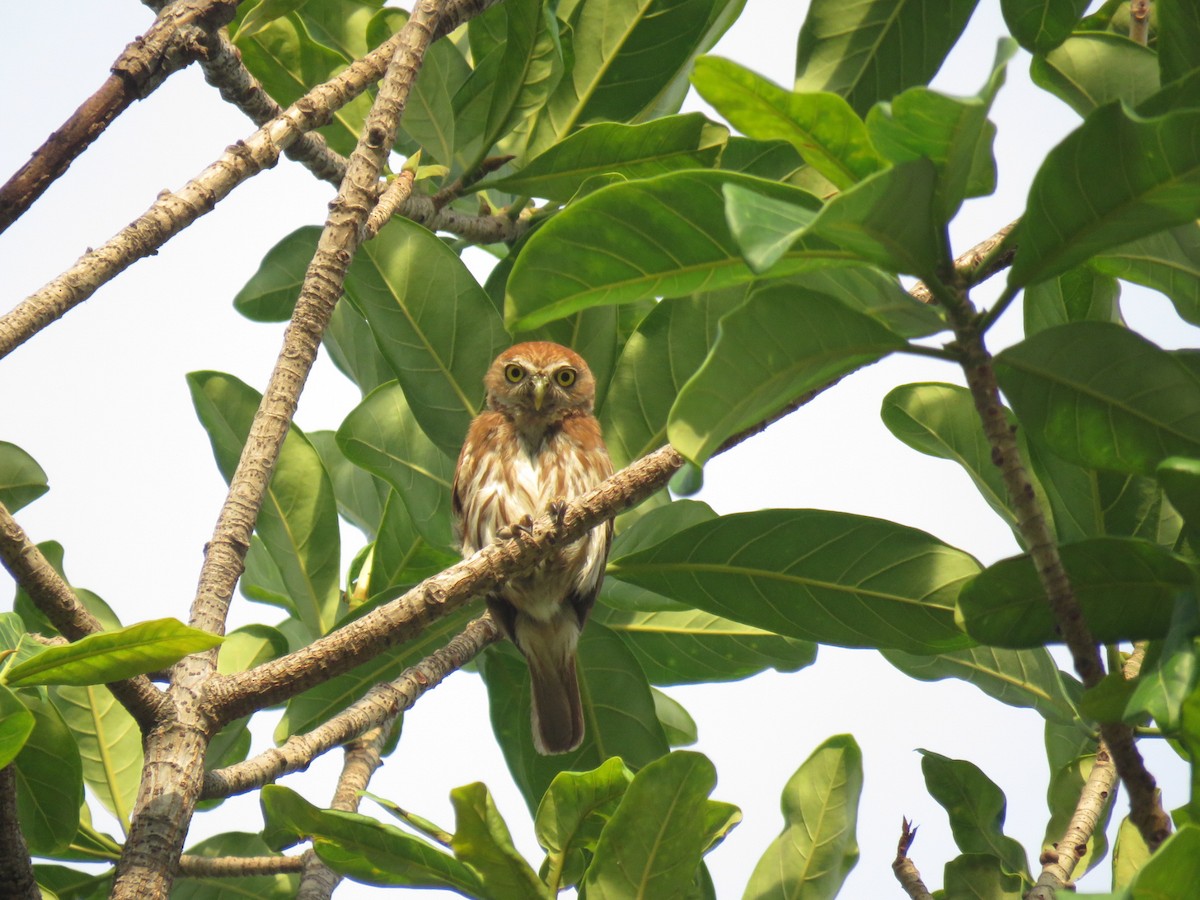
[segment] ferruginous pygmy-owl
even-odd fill
[[[453,509],[463,556],[472,554],[501,534],[598,485],[613,471],[593,409],[595,381],[585,361],[572,350],[549,341],[518,344],[498,355],[485,376],[486,409],[473,420],[458,460],[453,487]],[[516,644],[528,663],[531,681],[533,741],[542,754],[563,753],[580,746],[584,725],[576,668],[577,640],[602,583],[612,532],[611,521],[558,550],[529,573],[507,579],[486,601],[502,632]]]

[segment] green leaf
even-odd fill
[[[13,666],[5,674],[5,682],[11,687],[45,684],[84,685],[103,684],[166,668],[188,655],[215,647],[223,641],[222,637],[189,627],[172,618],[165,618],[140,623],[117,630],[96,633],[66,645],[47,647],[31,659]]]
[[[1151,858],[1151,852],[1136,826],[1127,815],[1119,824],[1112,859],[1112,881],[1114,891],[1126,888],[1137,874]]]
[[[298,874],[278,873],[271,875],[249,875],[233,877],[218,877],[178,876],[171,893],[171,900],[236,900],[241,897],[256,900],[288,900],[295,897],[300,880]],[[206,858],[225,857],[260,858],[274,856],[260,835],[246,832],[228,832],[211,837],[188,848],[185,853]]]
[[[1128,894],[1130,898],[1153,900],[1186,900],[1200,881],[1200,826],[1187,824],[1160,845],[1143,868],[1137,874],[1128,886]]]
[[[1027,337],[1056,326],[1079,321],[1096,321],[1123,324],[1119,303],[1120,287],[1115,278],[1104,276],[1089,268],[1079,267],[1031,286],[1024,293],[1024,328]]]
[[[433,846],[395,827],[358,814],[317,808],[289,789],[276,785],[266,785],[259,795],[265,821],[264,837],[271,849],[281,849],[307,837],[313,838],[314,848],[322,861],[341,874],[367,884],[410,887],[449,888],[470,897],[479,896],[482,886],[477,875],[467,866]]]
[[[687,458],[700,464],[707,460],[727,438],[777,412],[790,403],[840,377],[905,346],[901,338],[870,317],[822,294],[812,294],[784,285],[766,287],[721,319],[719,334],[707,361],[682,387],[668,418],[668,435],[672,444]]]
[[[418,533],[432,548],[452,553],[458,548],[453,533],[451,508],[451,486],[454,475],[454,461],[435,446],[419,427],[403,391],[397,382],[391,382],[374,391],[346,417],[337,433],[338,446],[349,460],[381,478],[393,487],[403,502]]]
[[[1022,425],[1059,456],[1085,466],[1152,475],[1158,463],[1168,455],[1200,455],[1200,378],[1182,361],[1129,330],[1110,323],[1078,322],[1043,331],[996,356],[996,374]]]
[[[1125,36],[1111,33],[1091,31],[1074,34],[1059,46],[1044,55],[1035,55],[1030,66],[1030,75],[1035,84],[1058,97],[1084,118],[1098,108],[1117,100],[1136,106],[1159,90],[1158,56],[1155,52]]]
[[[475,190],[493,189],[566,203],[586,184],[591,189],[610,182],[643,179],[682,169],[708,168],[714,164],[728,137],[726,130],[712,124],[699,112],[653,120],[644,124],[598,123],[584,128],[543,152],[515,174],[484,180],[473,186]]]
[[[658,689],[651,688],[657,717],[664,730],[669,745],[673,748],[690,746],[698,742],[698,725],[683,705]]]
[[[284,322],[290,318],[301,289],[308,266],[315,252],[322,229],[318,226],[303,226],[284,237],[267,252],[256,271],[236,295],[233,302],[234,308],[245,317],[255,322]]]
[[[84,781],[103,805],[124,827],[128,826],[141,779],[143,762],[142,735],[134,719],[116,700],[106,687],[99,685],[81,687],[62,685],[49,691],[50,700],[74,735],[80,755]]]
[[[908,87],[929,82],[961,34],[976,5],[976,0],[874,0],[848,5],[838,0],[814,0],[798,37],[795,90],[800,91],[831,91],[845,97],[859,114],[864,116],[875,102],[888,99]]]
[[[615,553],[609,564],[613,576],[707,611],[786,636],[851,647],[891,647],[917,653],[937,653],[969,646],[969,640],[953,624],[952,606],[962,583],[980,571],[974,559],[920,531],[881,520],[820,510],[766,510],[730,515],[692,526],[648,549],[626,555]]]
[[[941,223],[954,218],[964,199],[992,194],[996,185],[995,163],[992,155],[995,127],[987,118],[997,93],[1005,81],[1006,65],[1016,51],[1016,44],[1006,39],[999,42],[992,74],[976,96],[965,98],[950,97],[923,87],[911,87],[889,103],[876,104],[867,116],[867,127],[873,142],[883,155],[896,164],[924,158],[935,163],[937,174],[933,212]]]
[[[386,502],[391,493],[389,486],[350,461],[338,446],[335,433],[331,431],[317,431],[307,435],[330,477],[334,490],[338,511],[342,518],[356,527],[369,537],[373,537],[379,529]]]
[[[615,812],[601,833],[582,887],[588,897],[597,900],[637,897],[683,897],[694,880],[704,849],[704,828],[709,794],[716,785],[716,772],[711,762],[700,753],[677,751],[644,767],[634,778]]]
[[[1200,460],[1180,457],[1170,457],[1161,463],[1157,471],[1157,476],[1172,504],[1183,516],[1189,526],[1193,529],[1200,528]]]
[[[886,163],[872,144],[862,120],[843,98],[831,93],[799,93],[785,90],[735,62],[717,57],[703,57],[696,62],[691,79],[698,93],[729,122],[747,136],[762,141],[781,139],[789,141],[807,162],[838,188],[845,188],[884,168]]]
[[[776,635],[764,630],[698,610],[668,610],[638,611],[611,607],[602,603],[593,610],[593,619],[605,625],[623,638],[641,665],[650,683],[658,685],[687,684],[738,680],[770,668],[782,672],[794,672],[815,662],[817,648],[813,643]],[[605,585],[606,589],[618,582],[614,579]]]
[[[1045,53],[1061,44],[1071,34],[1090,0],[1002,0],[1001,7],[1005,21],[1011,33],[1024,48],[1032,53]]]
[[[981,646],[932,656],[914,655],[895,650],[880,651],[889,662],[910,677],[925,681],[934,681],[952,677],[968,682],[996,700],[1011,706],[1032,708],[1048,720],[1068,724],[1077,723],[1079,716],[1077,705],[1079,690],[1077,682],[1059,670],[1048,652],[1043,648],[1015,650]]]
[[[1121,245],[1093,258],[1088,264],[1100,273],[1146,286],[1161,292],[1170,299],[1179,315],[1193,325],[1200,325],[1200,226],[1193,222]]]
[[[1018,247],[1009,278],[1010,288],[1018,288],[1051,277],[1115,246],[1200,217],[1200,109],[1188,109],[1145,120],[1115,102],[1098,109],[1049,153],[1032,183],[1027,209],[1014,235]],[[1124,171],[1128,177],[1111,178],[1112,171]]]
[[[34,729],[35,723],[34,715],[29,711],[16,693],[0,684],[0,768],[9,765],[18,754]]]
[[[48,896],[54,900],[105,900],[109,897],[112,885],[112,870],[98,874],[80,871],[63,866],[34,863],[33,869],[38,885],[42,890],[44,898]]]
[[[802,273],[787,279],[788,283],[831,296],[847,306],[870,316],[895,333],[906,338],[927,336],[945,330],[947,326],[937,308],[918,300],[902,288],[897,278],[870,267],[862,265],[820,269]]]
[[[952,759],[922,748],[921,768],[930,794],[947,812],[955,841],[960,850],[969,854],[984,854],[999,859],[1005,872],[1028,877],[1028,864],[1024,850],[1019,843],[1003,834],[1006,804],[1003,792],[977,767],[968,761]]]
[[[1194,601],[1177,603],[1172,623],[1159,652],[1152,655],[1152,665],[1144,665],[1135,682],[1136,687],[1129,704],[1131,709],[1149,713],[1168,735],[1177,732],[1181,723],[1181,708],[1197,681],[1197,650],[1193,636],[1200,634],[1200,616]]]
[[[33,728],[13,763],[16,779],[16,796],[19,819],[28,849],[36,855],[53,856],[66,851],[80,828],[80,808],[83,801],[82,767],[75,739],[57,710],[48,703],[30,699],[25,704],[35,719]]]
[[[374,240],[364,244],[347,274],[346,292],[370,325],[382,353],[393,368],[417,422],[429,438],[446,455],[455,459],[470,421],[483,397],[482,378],[493,359],[510,343],[493,305],[464,264],[447,245],[418,224],[395,218]]]
[[[550,96],[535,125],[530,146],[536,152],[561,139],[578,126],[599,120],[634,121],[668,95],[674,96],[671,83],[685,71],[696,55],[708,49],[731,23],[742,3],[728,0],[615,0],[605,4],[581,3],[574,6],[569,23],[572,64]],[[659,115],[672,110],[657,109]]]
[[[862,753],[851,735],[838,735],[828,739],[819,746],[789,779],[782,793],[782,807],[785,823],[783,831],[773,842],[756,865],[746,889],[746,898],[835,897],[859,857],[856,830],[858,806],[863,784]]]
[[[44,471],[32,457],[16,445],[5,441],[0,441],[0,502],[12,513],[17,511],[42,495],[48,490],[47,477]]]
[[[578,651],[578,671],[585,723],[584,743],[570,754],[542,756],[533,749],[530,725],[529,678],[524,662],[509,645],[492,646],[478,661],[488,690],[492,724],[512,776],[532,812],[555,777],[562,771],[594,769],[611,756],[619,756],[634,770],[668,753],[668,746],[656,714],[650,688],[635,658],[616,635],[597,622],[590,622],[581,635]]]
[[[726,224],[722,188],[727,184],[739,184],[769,196],[793,201],[803,192],[772,182],[728,172],[695,170],[672,173],[640,181],[609,185],[573,203],[531,235],[513,266],[506,293],[506,318],[515,333],[591,306],[626,303],[648,298],[682,296],[748,281],[754,278]],[[783,257],[773,274],[783,275],[847,256],[826,243],[803,241]]]
[[[255,529],[279,572],[290,607],[314,636],[326,633],[333,623],[339,602],[340,542],[336,505],[330,480],[319,456],[302,432],[293,424],[284,440]],[[232,376],[216,372],[192,372],[186,377],[196,411],[209,436],[220,471],[227,481],[232,477],[262,398],[257,391]]]
[[[1017,523],[1015,513],[1011,510],[1001,474],[991,460],[991,448],[985,435],[969,391],[961,386],[936,383],[902,385],[892,390],[883,400],[881,418],[886,427],[901,441],[916,450],[927,455],[956,462],[963,468],[987,504],[1015,531]]]
[[[607,760],[597,768],[587,772],[564,771],[555,776],[538,807],[535,819],[535,827],[539,843],[546,850],[551,889],[561,886],[553,874],[564,872],[568,855],[584,850],[593,852],[604,824],[609,820],[633,778],[633,774],[618,756]]]
[[[1103,643],[1165,636],[1169,630],[1176,598],[1194,591],[1193,572],[1186,560],[1157,545],[1138,539],[1109,537],[1092,539],[1060,546],[1063,563],[1093,637]],[[982,643],[1004,647],[1033,647],[1062,640],[1030,557],[1021,555],[993,564],[964,586],[958,600],[961,620],[968,633]]]
[[[993,855],[977,854],[962,854],[945,865],[944,890],[947,897],[977,897],[989,900],[1022,900],[1030,886],[1029,882],[1020,875],[1006,871],[1002,862]]]
[[[553,895],[513,845],[510,833],[485,785],[476,783],[451,790],[451,799],[456,815],[456,826],[451,845],[457,858],[468,865],[480,876],[487,894],[500,897],[549,898]]]
[[[398,588],[411,586],[459,561],[459,553],[446,553],[430,546],[419,534],[403,502],[396,493],[392,492],[384,512],[372,553],[371,564],[368,574],[368,596],[373,600],[398,596]]]
[[[1184,0],[1164,0],[1155,5],[1158,18],[1159,52],[1163,83],[1167,83],[1184,77],[1200,68],[1200,14],[1195,5]]]

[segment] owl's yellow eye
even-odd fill
[[[514,364],[508,364],[503,371],[508,382],[515,384],[520,382],[525,376],[525,370],[520,365]]]
[[[577,376],[576,370],[568,367],[559,369],[555,374],[554,378],[557,384],[562,387],[570,387],[575,383]]]

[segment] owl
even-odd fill
[[[613,472],[594,411],[595,381],[585,361],[569,348],[547,341],[517,344],[498,356],[485,375],[486,407],[472,422],[457,463],[451,498],[456,530],[464,557],[530,523],[533,519],[596,486]],[[576,670],[576,648],[579,636],[601,586],[612,535],[610,521],[557,550],[529,573],[507,579],[486,601],[496,621],[525,657],[531,677],[533,743],[541,754],[565,753],[578,747],[585,731]]]

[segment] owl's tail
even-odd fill
[[[516,618],[516,641],[525,656],[530,671],[532,710],[532,732],[535,749],[542,754],[560,754],[576,749],[583,740],[584,724],[577,674],[575,650],[580,629],[573,615],[559,616],[549,622],[543,622],[519,614]]]

